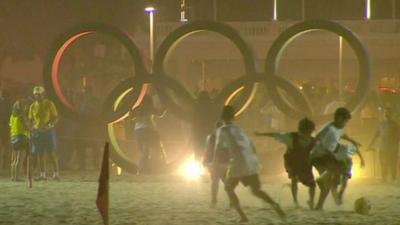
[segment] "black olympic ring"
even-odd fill
[[[245,69],[245,73],[244,77],[250,77],[255,75],[255,60],[252,52],[246,43],[237,32],[236,30],[226,24],[209,21],[198,21],[183,25],[170,33],[162,42],[155,56],[153,68],[154,68],[154,73],[160,76],[166,76],[166,72],[164,70],[164,64],[166,58],[170,52],[180,41],[189,36],[202,31],[207,31],[217,33],[223,36],[232,42],[237,47],[241,54],[244,62]],[[162,81],[154,83],[160,93],[160,99],[167,104],[169,109],[179,115],[180,117],[185,118],[188,114],[186,111],[173,102],[169,96],[165,91],[164,86]],[[251,101],[254,88],[254,83],[248,83],[244,85],[244,90],[242,94],[243,97],[239,98],[241,105],[248,105],[249,101]],[[224,88],[218,95],[216,98],[216,102],[220,102],[225,97],[233,93],[226,93],[231,90]],[[183,96],[189,96],[188,92],[183,90],[179,93]],[[231,82],[235,84],[235,81]]]
[[[277,87],[271,78],[277,75],[276,73],[280,56],[287,45],[296,37],[307,32],[315,30],[324,30],[332,32],[344,38],[354,50],[359,62],[359,74],[360,78],[356,90],[355,95],[344,105],[351,111],[355,110],[365,99],[369,92],[372,81],[371,62],[366,49],[357,36],[351,31],[338,23],[324,20],[311,20],[298,23],[290,27],[280,34],[271,47],[266,58],[265,67],[266,78],[265,82],[269,95],[278,108],[280,110],[289,117],[296,118],[300,118],[304,116],[304,112],[297,110],[283,99],[277,90]],[[317,121],[325,121],[331,118],[333,115],[307,115]]]
[[[119,84],[106,99],[103,109],[101,120],[108,122],[109,137],[114,148],[112,158],[120,167],[129,172],[136,173],[137,167],[133,161],[126,157],[117,144],[112,128],[113,122],[125,117],[129,110],[140,104],[141,97],[145,91],[146,84],[154,84],[160,99],[167,109],[176,114],[182,119],[190,121],[191,117],[187,109],[181,108],[169,95],[165,89],[171,89],[180,97],[194,106],[195,97],[178,81],[167,76],[163,67],[164,62],[170,51],[179,41],[188,36],[201,31],[210,31],[221,35],[229,39],[239,50],[243,58],[245,67],[245,74],[234,80],[224,87],[214,100],[214,106],[221,108],[223,104],[228,104],[233,95],[240,93],[238,99],[239,105],[237,114],[243,111],[250,103],[254,95],[257,83],[264,83],[270,96],[275,104],[284,114],[295,119],[307,116],[320,120],[326,119],[331,115],[314,115],[312,108],[306,98],[294,84],[276,75],[276,69],[280,54],[288,43],[298,35],[313,30],[325,30],[333,32],[343,37],[352,46],[359,60],[360,68],[360,76],[364,78],[359,81],[355,96],[345,105],[353,110],[363,101],[370,87],[372,78],[370,59],[364,47],[355,34],[338,23],[320,20],[300,22],[290,27],[277,37],[268,53],[265,65],[265,74],[256,72],[254,56],[245,42],[233,28],[225,24],[217,22],[201,21],[185,24],[175,30],[164,39],[155,57],[152,74],[147,74],[137,47],[127,36],[117,29],[107,25],[95,24],[81,26],[66,33],[56,42],[50,53],[49,60],[46,65],[44,75],[45,86],[51,98],[65,115],[82,122],[90,118],[86,115],[82,115],[71,107],[62,94],[58,82],[58,65],[65,50],[72,42],[85,35],[96,32],[104,33],[115,37],[127,48],[135,63],[135,76],[127,79]],[[166,170],[170,173],[179,160],[169,163]],[[285,100],[277,89],[283,90],[286,95],[291,97],[291,101]]]

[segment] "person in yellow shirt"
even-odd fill
[[[25,155],[29,149],[29,123],[27,119],[27,101],[23,99],[15,102],[12,108],[12,113],[9,120],[10,136],[13,151],[12,152],[11,173],[11,177],[12,181],[19,181],[18,176],[23,160],[26,156]]]
[[[58,120],[58,115],[57,110],[53,102],[45,97],[45,92],[44,88],[40,86],[37,86],[33,88],[34,102],[30,105],[28,117],[31,123],[32,129],[32,153],[38,157],[38,163],[40,174],[40,176],[35,180],[40,181],[47,180],[46,175],[46,161],[47,155],[50,155],[50,159],[53,165],[54,173],[53,178],[59,182],[59,171],[58,158],[56,152],[57,147],[56,142],[56,133],[54,127]]]

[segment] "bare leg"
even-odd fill
[[[284,212],[281,208],[278,203],[277,203],[265,192],[261,190],[259,185],[251,185],[250,187],[253,194],[257,197],[261,199],[270,204],[273,208],[278,214],[281,218],[281,219],[285,219],[286,216]]]
[[[47,166],[46,160],[47,158],[45,153],[39,153],[38,157],[39,161],[39,166],[40,176],[42,179],[42,180],[46,179],[46,169],[47,171],[46,164]]]
[[[325,201],[331,187],[332,177],[333,176],[332,172],[326,171],[316,180],[316,181],[320,189],[320,195],[317,203],[316,210],[321,210],[323,209],[323,205]]]
[[[26,153],[26,171],[28,183],[28,187],[31,188],[32,188],[32,169],[31,169],[32,167],[31,162],[32,162],[31,158],[32,160],[32,155],[30,154],[30,150],[28,149]]]
[[[43,153],[41,152],[36,155],[37,159],[37,163],[38,169],[40,174],[39,177],[35,178],[35,181],[40,181],[48,179],[46,177],[46,155]]]
[[[296,178],[292,178],[291,181],[291,191],[293,199],[293,201],[296,207],[298,207],[299,206],[298,201],[297,194],[298,190],[298,186],[297,184],[298,182]]]
[[[341,188],[338,194],[339,203],[342,204],[343,202],[343,196],[347,186],[348,181],[348,177],[346,176],[342,176],[341,184]]]
[[[49,154],[51,155],[51,159],[53,167],[53,178],[56,178],[54,179],[59,180],[59,167],[57,153],[54,151],[53,151]]]
[[[225,186],[225,190],[228,196],[233,207],[238,213],[241,219],[240,218],[240,222],[247,222],[248,220],[247,216],[245,214],[241,208],[240,205],[239,200],[237,196],[234,191],[235,185],[226,184]]]
[[[20,164],[21,153],[20,151],[16,151],[14,157],[14,175],[15,181],[18,181],[18,175],[20,167],[21,162]]]
[[[315,195],[315,188],[316,190],[315,183],[313,186],[312,184],[309,188],[309,199],[308,204],[310,208],[310,209],[314,209]]]
[[[13,151],[12,154],[11,170],[11,180],[14,181],[16,180],[16,170],[15,172],[16,164],[16,151]]]
[[[219,178],[218,174],[215,174],[219,171],[211,171],[211,203],[210,207],[212,208],[216,206],[217,202],[217,198],[219,185]],[[213,169],[211,170],[215,170],[217,169]]]
[[[340,184],[342,188],[341,180],[343,176],[337,174],[333,176],[331,189],[332,197],[334,198],[335,204],[340,205],[341,205],[341,203],[338,192],[338,188],[339,184]]]

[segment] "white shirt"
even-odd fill
[[[259,169],[259,165],[254,146],[252,142],[241,128],[233,124],[227,124],[217,129],[216,136],[216,142],[215,147],[216,155],[224,154],[228,154],[230,159],[228,167],[228,177],[240,177],[253,175],[257,174]]]
[[[322,156],[328,153],[333,153],[336,149],[338,145],[340,140],[344,134],[344,133],[343,129],[339,129],[334,126],[333,123],[328,123],[330,124],[325,125],[318,133],[316,137],[317,141],[315,146],[314,147],[311,152],[312,157],[317,157]]]

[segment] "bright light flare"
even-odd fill
[[[356,178],[361,178],[365,177],[364,170],[364,168],[361,168],[358,162],[354,164],[353,163],[352,171],[351,169],[352,177],[353,178],[358,179]]]
[[[353,163],[351,171],[352,174],[352,178],[358,179],[359,178],[364,178],[368,177],[368,167],[361,167],[360,159],[358,157],[354,158],[353,156]]]
[[[274,0],[273,9],[273,19],[274,21],[278,20],[277,7],[277,0]]]
[[[120,176],[122,175],[122,168],[117,166],[117,175]]]
[[[201,176],[205,174],[205,170],[201,163],[195,160],[195,158],[193,154],[191,157],[186,160],[180,168],[179,170],[179,174],[183,176],[187,179],[192,180],[198,180]]]
[[[365,5],[365,19],[367,19],[367,20],[371,19],[371,2],[370,0],[366,0]]]
[[[143,10],[145,10],[145,12],[149,13],[153,13],[155,10],[155,8],[150,6],[148,7],[147,7]]]

